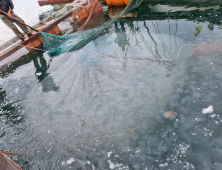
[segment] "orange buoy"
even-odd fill
[[[108,7],[108,14],[110,18],[114,18],[115,17],[123,11],[125,7],[123,6],[110,6],[112,7]],[[120,18],[128,18],[137,17],[137,13],[129,13],[125,15]]]
[[[126,5],[131,1],[129,0],[106,0],[107,5],[110,6],[121,6]]]

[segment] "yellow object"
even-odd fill
[[[121,6],[126,5],[131,1],[129,0],[106,0],[107,5],[110,6]]]

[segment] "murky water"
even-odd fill
[[[170,169],[174,170],[183,169],[207,170],[212,169],[218,170],[222,168],[221,158],[222,154],[221,135],[220,130],[222,121],[221,116],[221,81],[222,75],[220,41],[222,35],[219,21],[220,19],[221,7],[204,8],[197,10],[184,10],[186,5],[176,7],[169,4],[170,9],[174,8],[174,12],[161,12],[161,6],[149,5],[136,10],[138,17],[134,18],[122,19],[107,29],[104,33],[77,52],[69,52],[53,58],[49,57],[46,52],[37,51],[26,55],[17,61],[1,68],[0,95],[1,108],[0,113],[0,136],[1,150],[20,153],[23,155],[11,157],[23,168],[28,169],[125,169]],[[178,59],[166,61],[159,61],[159,59],[177,58],[180,47],[187,44],[207,44],[212,43],[201,48],[196,45],[185,46],[181,50]],[[168,111],[173,111],[177,113],[175,118],[165,118],[164,113]],[[106,11],[104,18],[108,18]]]

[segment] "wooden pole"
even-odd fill
[[[12,16],[11,18],[18,21],[19,22],[24,25],[25,25],[35,31],[37,32],[39,31],[26,24],[16,18]],[[7,15],[7,13],[3,11],[1,12]]]

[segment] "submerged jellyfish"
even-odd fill
[[[167,118],[172,119],[176,118],[177,114],[176,112],[172,111],[168,111],[164,113],[164,117]]]

